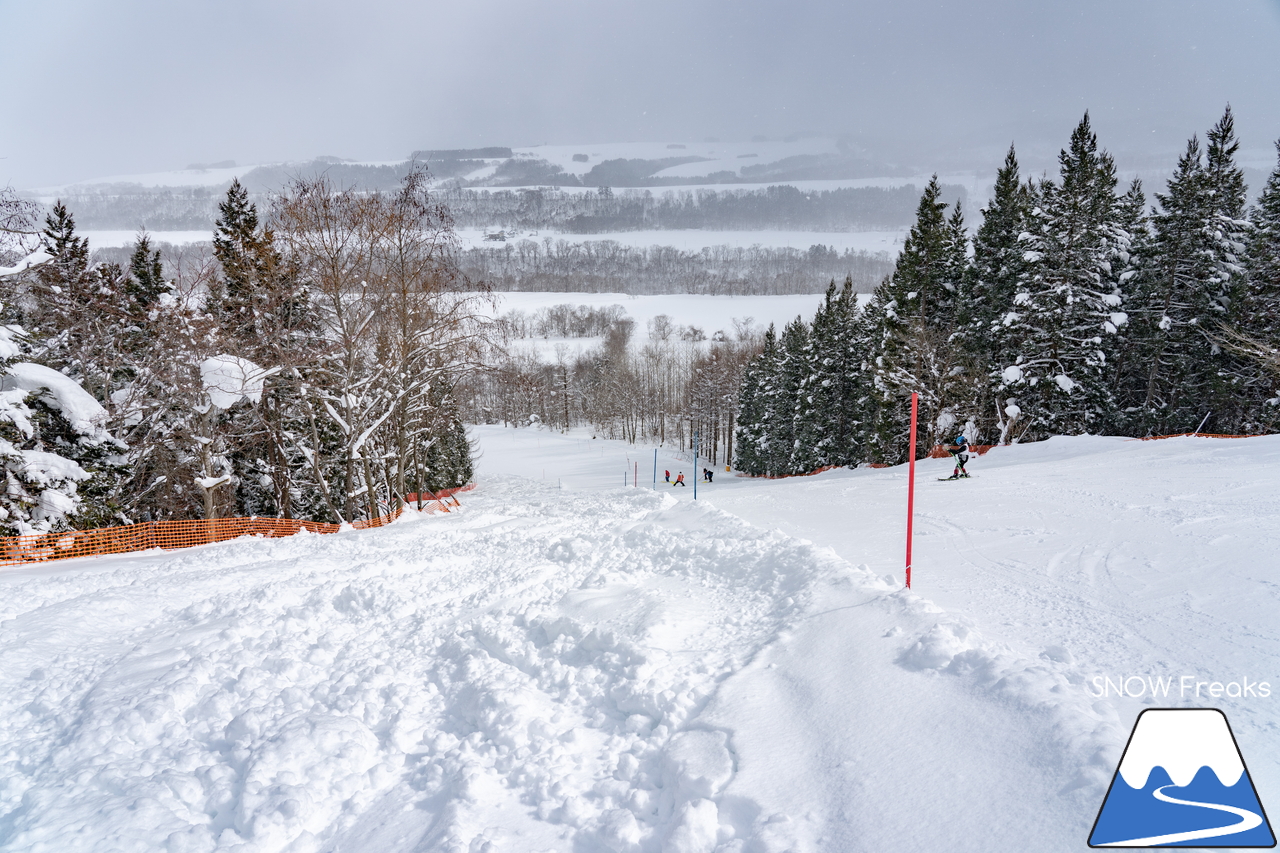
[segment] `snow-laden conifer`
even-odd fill
[[[767,466],[765,454],[766,440],[764,429],[768,393],[776,367],[777,354],[776,335],[771,324],[764,334],[762,349],[747,365],[740,384],[737,414],[737,424],[734,436],[734,467],[753,476],[766,474]]]
[[[927,186],[918,205],[916,222],[905,241],[893,273],[874,293],[868,315],[875,320],[873,366],[877,408],[874,423],[867,436],[871,456],[878,461],[896,462],[905,458],[909,439],[910,393],[919,394],[920,443],[928,446],[943,439],[956,425],[972,418],[971,380],[960,341],[956,335],[960,302],[964,297],[967,274],[967,239],[962,212],[958,205],[948,219],[936,175]]]
[[[1154,233],[1149,262],[1142,271],[1133,303],[1142,372],[1135,427],[1138,431],[1161,434],[1194,430],[1211,411],[1219,431],[1236,431],[1243,415],[1241,393],[1243,386],[1236,356],[1218,343],[1222,327],[1235,321],[1237,292],[1242,290],[1248,223],[1244,220],[1246,194],[1242,171],[1233,163],[1238,144],[1235,137],[1230,109],[1209,132],[1205,151],[1196,137],[1190,139],[1165,192],[1157,195],[1159,209],[1152,218]]]
[[[1021,270],[1012,303],[1001,320],[1009,335],[1002,363],[995,363],[1005,415],[1015,421],[1011,437],[1033,439],[1101,430],[1113,417],[1116,405],[1108,368],[1114,352],[1116,332],[1126,321],[1119,269],[1131,238],[1121,226],[1116,193],[1116,174],[1112,157],[1099,149],[1087,112],[1059,157],[1060,182],[1044,181],[1037,186],[1024,243],[1025,269]]]

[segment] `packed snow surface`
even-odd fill
[[[1082,849],[1133,722],[1142,707],[1220,707],[1228,715],[1263,805],[1280,799],[1280,717],[1276,697],[1179,695],[1179,675],[1206,682],[1280,681],[1275,554],[1280,543],[1280,439],[1138,441],[1084,437],[995,450],[968,463],[976,479],[942,483],[949,460],[919,463],[913,592],[901,588],[906,469],[863,469],[773,481],[738,478],[720,468],[713,483],[692,484],[706,460],[572,433],[480,426],[479,487],[450,515],[411,516],[383,528],[0,570],[0,848],[6,850],[483,851],[703,851],[1061,851]],[[1099,677],[1173,678],[1167,696],[1100,694]],[[664,484],[663,471],[686,474],[687,489]]]

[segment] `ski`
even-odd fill
[[[937,478],[939,482],[946,481],[969,479],[974,478],[974,475],[967,475],[969,476],[956,478],[954,477],[941,478]]]

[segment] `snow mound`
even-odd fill
[[[19,261],[18,263],[10,267],[0,266],[0,277],[22,273],[33,267],[40,265],[49,261],[53,257],[42,248],[35,251]]]
[[[219,355],[205,359],[200,365],[202,381],[213,405],[218,409],[227,410],[243,400],[257,405],[263,393],[265,380],[276,371],[272,369],[265,369],[244,358],[228,355]]]
[[[107,415],[105,410],[97,400],[72,379],[53,369],[33,363],[16,363],[9,366],[4,376],[0,378],[0,386],[5,390],[19,390],[29,393],[35,393],[42,400],[63,414],[73,429],[80,435],[92,437],[101,436]]]

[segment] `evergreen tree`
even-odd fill
[[[419,481],[420,485],[414,491],[422,491],[421,485],[431,492],[463,486],[472,481],[474,474],[471,443],[460,417],[452,394],[443,389],[435,389],[433,395],[433,409],[436,413],[438,422],[434,434],[422,457],[415,466],[411,479]]]
[[[1197,138],[1190,139],[1164,194],[1156,195],[1161,209],[1153,218],[1152,256],[1139,281],[1135,310],[1138,325],[1135,329],[1145,381],[1135,406],[1137,430],[1159,434],[1194,430],[1208,412],[1215,412],[1215,422],[1229,430],[1237,427],[1243,414],[1240,396],[1243,384],[1235,357],[1220,346],[1217,337],[1222,324],[1231,322],[1235,298],[1243,285],[1240,260],[1246,239],[1244,218],[1245,190],[1242,171],[1234,165],[1236,143],[1230,109],[1209,133],[1207,150],[1203,155]]]
[[[883,319],[871,303],[861,309],[853,292],[852,280],[847,279],[842,295],[843,318],[847,345],[842,348],[839,370],[842,379],[840,397],[840,415],[843,419],[840,463],[850,467],[882,457],[874,448],[880,397],[876,388],[877,355]]]
[[[778,345],[779,355],[775,379],[766,398],[765,434],[766,438],[765,452],[768,475],[776,476],[800,473],[795,466],[797,447],[797,414],[810,376],[808,363],[809,329],[799,316],[785,326]]]
[[[965,306],[966,328],[973,330],[969,338],[970,346],[976,351],[991,351],[987,343],[999,328],[1004,314],[1011,305],[1026,264],[1024,256],[1026,250],[1020,238],[1027,229],[1032,199],[1030,185],[1021,184],[1015,149],[1011,146],[1003,164],[997,173],[991,202],[983,212],[982,222],[975,233],[973,243],[973,289]]]
[[[1280,335],[1280,157],[1269,177],[1250,217],[1253,229],[1248,248],[1248,260],[1250,289],[1245,308],[1245,315],[1255,328],[1268,330],[1274,335]],[[1280,156],[1280,139],[1274,144]]]
[[[1247,284],[1237,316],[1236,327],[1255,351],[1274,352],[1280,349],[1280,162],[1265,183],[1256,207],[1251,212],[1250,219],[1253,229],[1247,248]],[[1261,428],[1271,430],[1280,402],[1280,376],[1255,362],[1251,386],[1261,403],[1255,410],[1255,418]],[[1276,141],[1276,150],[1280,155],[1280,141]]]
[[[957,208],[949,219],[944,215],[947,205],[939,201],[940,189],[935,176],[926,188],[919,203],[916,222],[905,241],[893,273],[874,293],[869,313],[878,326],[874,336],[874,364],[877,411],[870,439],[871,456],[881,461],[896,461],[905,458],[909,436],[910,393],[919,392],[921,405],[922,443],[935,442],[955,423],[957,410],[972,402],[958,379],[965,371],[959,343],[955,336],[958,320],[957,311],[964,294],[967,271],[967,241],[962,212]]]
[[[76,235],[74,218],[59,199],[46,218],[46,223],[42,233],[42,245],[52,260],[41,268],[41,279],[50,287],[74,287],[84,279],[89,266],[89,245],[87,239]]]
[[[129,276],[125,291],[132,304],[132,313],[145,313],[161,296],[170,290],[168,283],[164,278],[160,249],[152,250],[149,236],[145,232],[138,235],[130,261]]]
[[[749,362],[741,382],[734,445],[734,467],[752,476],[763,476],[767,470],[764,427],[767,399],[777,357],[776,337],[774,329],[771,324],[765,333],[761,352]]]
[[[1060,156],[1060,183],[1042,182],[1029,224],[1025,270],[1021,271],[1012,308],[1004,317],[1009,343],[1003,364],[996,363],[1006,415],[1021,419],[1014,435],[1034,439],[1099,430],[1113,419],[1116,407],[1108,367],[1113,355],[1123,299],[1116,262],[1130,241],[1120,224],[1114,163],[1109,155],[1099,149],[1086,112]]]
[[[816,413],[824,424],[826,447],[823,465],[855,465],[861,460],[862,444],[861,432],[867,420],[866,410],[869,398],[864,360],[866,353],[857,335],[858,309],[853,281],[850,275],[827,310],[827,341],[822,352],[817,383],[823,390]]]
[[[235,476],[238,513],[292,517],[298,512],[328,518],[327,504],[312,490],[320,487],[311,475],[307,447],[316,439],[303,397],[305,388],[317,384],[313,375],[321,369],[319,355],[324,342],[309,294],[296,267],[277,249],[274,232],[264,226],[245,188],[236,179],[219,205],[213,249],[221,272],[210,294],[208,309],[216,319],[225,350],[267,369],[276,369],[260,404],[239,407],[226,415],[235,422],[232,431],[239,438],[229,453]]]
[[[1125,310],[1114,312],[1110,323],[1117,329],[1110,369],[1111,383],[1115,390],[1117,410],[1110,428],[1119,434],[1142,434],[1140,400],[1145,393],[1146,371],[1143,333],[1144,319],[1140,308],[1143,298],[1143,284],[1147,277],[1152,255],[1152,237],[1147,211],[1147,204],[1141,181],[1135,178],[1124,195],[1120,197],[1117,209],[1121,235],[1127,235],[1127,241],[1120,244],[1116,260],[1120,273],[1117,279],[1125,293]]]
[[[979,381],[973,408],[981,434],[1005,433],[1004,401],[996,399],[1001,384],[999,371],[990,377],[991,365],[1003,365],[1017,357],[1009,352],[1012,343],[1004,319],[1011,310],[1018,283],[1027,269],[1023,236],[1027,230],[1034,196],[1032,184],[1021,182],[1015,149],[1012,144],[998,172],[991,201],[983,213],[983,219],[974,236],[971,285],[961,308],[958,335],[972,372],[984,374],[984,381]]]
[[[213,242],[215,256],[222,268],[217,290],[210,294],[210,312],[237,315],[251,314],[254,298],[267,261],[264,255],[268,250],[263,241],[256,205],[249,201],[247,190],[234,178],[225,198],[219,205],[219,215],[216,221]]]
[[[840,309],[836,285],[832,280],[812,322],[805,357],[806,375],[798,396],[795,418],[795,439],[790,468],[797,473],[805,473],[834,464],[839,440],[837,412],[839,405],[838,351],[841,346]]]

